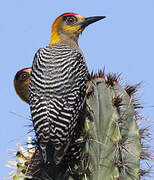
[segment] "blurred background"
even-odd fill
[[[97,0],[93,1],[73,0],[62,1],[40,0],[6,0],[4,1],[0,1],[0,38],[1,68],[0,72],[1,84],[0,97],[1,101],[0,108],[1,106],[0,147],[0,179],[4,179],[4,176],[7,176],[11,170],[8,168],[4,167],[7,159],[15,158],[15,155],[8,153],[8,149],[16,149],[16,143],[20,142],[24,144],[27,140],[27,132],[31,129],[25,125],[31,124],[29,121],[13,114],[11,112],[17,113],[25,117],[29,118],[30,116],[29,106],[18,98],[15,92],[13,85],[13,78],[17,71],[25,67],[31,67],[34,55],[39,48],[44,47],[49,43],[51,31],[51,26],[56,17],[65,12],[75,12],[86,17],[90,16],[105,15],[107,18],[92,25],[87,28],[79,39],[79,44],[84,53],[89,70],[94,70],[95,72],[105,67],[105,72],[121,73],[122,84],[128,83],[132,85],[142,81],[142,85],[139,92],[140,102],[145,107],[141,112],[148,120],[148,121],[140,123],[141,127],[145,123],[150,129],[152,134],[154,129],[154,125],[152,122],[154,118],[154,95],[153,97],[154,89],[154,0]],[[154,151],[154,146],[152,141],[150,144],[152,146],[151,151]],[[142,179],[153,179],[151,175]],[[153,163],[152,161],[148,163],[149,168]]]

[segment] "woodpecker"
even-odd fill
[[[14,78],[14,87],[17,94],[24,102],[29,103],[29,80],[31,72],[31,68],[25,68],[17,72]]]
[[[29,97],[30,107],[33,124],[37,138],[39,147],[44,163],[48,163],[48,156],[53,156],[53,160],[55,165],[59,165],[66,153],[69,148],[72,137],[78,121],[79,117],[84,105],[86,92],[86,87],[88,72],[87,66],[82,52],[78,45],[78,37],[82,32],[88,25],[106,17],[104,16],[100,16],[90,17],[86,18],[75,13],[66,13],[59,16],[54,22],[52,26],[51,41],[50,39],[49,45],[44,48],[39,49],[35,55],[32,66],[32,72],[30,77],[29,92],[30,96]],[[52,144],[53,153],[49,154],[46,147],[49,143]]]
[[[84,124],[84,120],[85,119],[81,118],[85,116],[80,116],[77,121],[78,125],[77,123],[76,128],[73,135],[70,147],[68,149],[64,157],[65,166],[68,161],[76,161],[81,157],[83,146],[84,148],[84,142],[79,141],[80,137],[83,132]],[[17,72],[14,78],[14,87],[18,96],[24,101],[29,104],[29,89],[28,91],[29,85],[29,81],[32,69],[30,67],[28,68],[24,68]],[[78,141],[80,142],[78,144],[77,141]]]

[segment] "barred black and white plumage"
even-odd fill
[[[37,138],[38,138],[38,143],[45,163],[47,159],[46,150],[46,146],[49,140],[53,143],[54,147],[54,156],[55,164],[59,164],[69,146],[70,141],[72,140],[72,136],[84,103],[86,87],[87,77],[88,72],[87,67],[81,52],[78,48],[71,47],[67,45],[55,44],[56,45],[49,46],[45,48],[39,49],[35,55],[32,67],[32,73],[31,73],[29,89],[30,93],[30,106],[33,123]]]

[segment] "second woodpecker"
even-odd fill
[[[46,149],[49,140],[53,146],[53,153],[50,155],[53,156],[54,163],[57,165],[61,162],[68,148],[72,138],[73,133],[84,104],[86,92],[86,87],[88,72],[85,60],[82,52],[78,45],[78,37],[82,32],[88,25],[106,17],[104,16],[98,16],[85,18],[75,13],[65,13],[58,17],[55,21],[52,26],[52,31],[50,43],[47,47],[39,49],[35,55],[34,60],[32,66],[32,72],[30,78],[30,83],[29,88],[30,96],[29,98],[30,102],[30,106],[33,123],[39,146],[44,162],[46,164],[48,159]]]

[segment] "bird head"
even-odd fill
[[[16,92],[21,99],[27,103],[29,103],[29,80],[31,72],[32,71],[31,68],[25,68],[17,72],[14,78],[14,87]]]
[[[79,35],[82,33],[85,28],[86,27],[90,24],[91,24],[104,18],[106,17],[104,16],[100,16],[88,17],[86,18],[75,13],[67,13],[60,15],[54,22],[52,26],[52,30],[51,39],[49,45],[52,45],[56,43],[69,44],[73,43],[74,41],[77,45]]]

